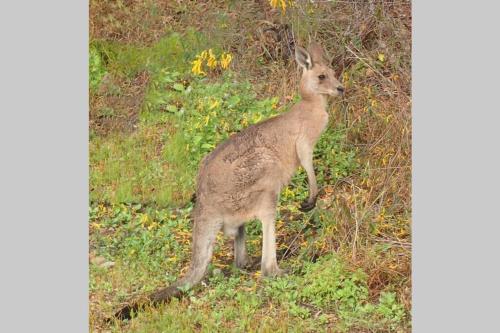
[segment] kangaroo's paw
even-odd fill
[[[303,212],[307,212],[313,209],[316,205],[317,198],[316,200],[316,198],[312,201],[310,201],[308,200],[301,203],[299,210]]]

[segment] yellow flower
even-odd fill
[[[286,4],[286,0],[280,0],[280,2],[283,14],[285,13],[287,5]]]
[[[342,80],[344,84],[344,87],[347,88],[348,88],[349,82],[349,74],[348,72],[344,72],[343,75],[343,80]]]
[[[198,58],[192,62],[192,72],[195,74],[199,75],[203,75],[207,74],[202,70],[202,60]]]
[[[149,219],[148,215],[144,214],[141,214],[140,218],[140,222],[143,227],[145,227],[147,223],[148,225]]]
[[[287,187],[286,189],[285,187],[284,194],[283,192],[285,198],[294,198],[295,196],[294,192],[292,191]]]
[[[213,100],[213,101],[209,107],[209,110],[211,110],[215,108],[220,104],[218,100]]]
[[[209,49],[208,51],[208,55],[207,66],[210,68],[215,68],[217,65],[217,61],[215,55],[213,53],[212,49]]]
[[[223,69],[227,69],[228,68],[230,63],[231,63],[233,57],[232,56],[230,53],[224,53],[221,55],[220,64]]]
[[[262,118],[262,114],[256,114],[254,115],[253,116],[253,122],[255,123],[259,122]]]
[[[98,223],[94,222],[90,224],[92,225],[91,226],[97,229],[101,229],[102,225]]]
[[[241,122],[243,126],[248,126],[248,119],[245,117],[244,117]]]
[[[198,54],[198,59],[201,60],[205,60],[207,57],[208,53],[205,49],[199,56]]]
[[[149,230],[151,230],[156,228],[160,225],[156,222],[154,222],[150,224],[147,228]]]
[[[271,7],[276,8],[281,7],[283,15],[286,12],[287,2],[286,0],[269,0]],[[292,3],[291,0],[290,3]]]

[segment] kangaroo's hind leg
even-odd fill
[[[277,201],[278,198],[276,193],[266,193],[262,204],[256,216],[262,222],[263,240],[261,270],[263,276],[280,276],[285,273],[278,267],[276,252],[275,220]]]
[[[248,253],[247,255],[245,240],[245,229],[244,225],[241,225],[238,229],[236,235],[235,234],[234,246],[235,266],[239,268],[243,268],[247,266],[249,262]]]

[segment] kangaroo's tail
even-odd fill
[[[115,313],[114,318],[122,320],[131,318],[132,312],[136,313],[141,310],[147,305],[155,306],[161,303],[168,302],[171,298],[176,298],[182,295],[182,290],[190,288],[201,282],[205,274],[212,255],[215,238],[220,226],[211,224],[206,221],[196,221],[195,219],[193,229],[193,242],[192,246],[193,250],[192,258],[190,267],[186,275],[182,278],[175,282],[170,286],[156,291],[147,296],[144,300],[138,301],[125,306]]]
[[[123,307],[118,311],[114,314],[114,318],[121,320],[130,319],[132,318],[132,313],[136,313],[141,310],[147,305],[154,306],[160,304],[164,302],[168,302],[170,299],[179,297],[182,293],[181,289],[175,285],[171,285],[171,286],[158,290],[152,293],[144,300],[134,302]]]

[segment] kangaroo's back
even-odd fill
[[[277,188],[287,183],[299,164],[293,144],[300,132],[301,127],[294,114],[297,110],[290,111],[249,127],[233,135],[220,145],[201,162],[197,183],[197,200],[205,201],[220,205],[230,210],[233,203],[235,210],[240,210],[245,203],[245,199],[253,192],[272,187]]]

